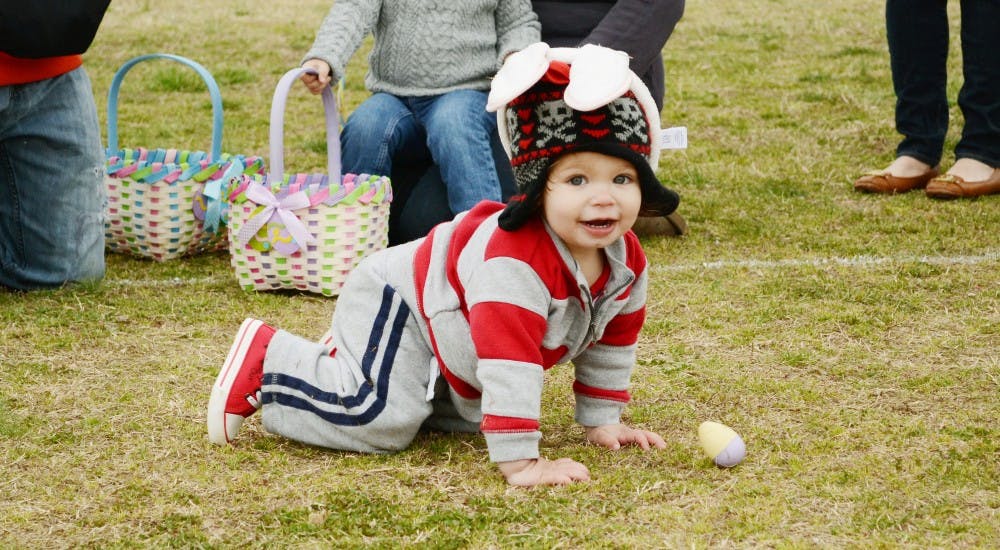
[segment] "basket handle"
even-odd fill
[[[269,136],[270,144],[270,156],[268,177],[269,181],[280,181],[284,176],[283,142],[284,114],[288,94],[295,81],[304,73],[318,74],[313,69],[298,67],[290,70],[283,75],[276,86],[271,107]],[[340,119],[336,100],[330,87],[323,88],[322,97],[325,113],[327,140],[327,173],[330,183],[341,184],[341,170]]]
[[[195,61],[179,56],[171,54],[154,53],[136,57],[123,64],[114,75],[109,92],[107,105],[108,113],[107,127],[108,141],[108,150],[113,151],[118,151],[118,119],[117,114],[119,89],[124,76],[132,67],[141,62],[151,59],[169,59],[183,64],[195,70],[207,86],[211,97],[213,116],[212,136],[210,160],[218,160],[221,155],[223,120],[223,110],[221,95],[214,79],[204,67]]]

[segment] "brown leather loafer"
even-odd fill
[[[995,168],[988,179],[969,183],[960,177],[949,174],[942,175],[934,178],[927,184],[925,192],[930,198],[944,199],[967,198],[1000,193],[1000,168]]]
[[[870,172],[859,178],[854,183],[855,190],[863,192],[889,194],[902,193],[926,187],[929,181],[939,175],[939,170],[936,166],[923,173],[912,177],[896,177],[885,171]]]

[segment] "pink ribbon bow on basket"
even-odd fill
[[[250,184],[245,191],[246,198],[265,207],[262,211],[250,218],[240,230],[237,236],[238,241],[245,246],[267,223],[277,216],[284,225],[296,245],[301,248],[310,243],[316,243],[315,239],[300,219],[294,214],[293,210],[308,208],[311,204],[310,198],[305,191],[298,191],[290,194],[279,200],[271,191],[261,184]]]

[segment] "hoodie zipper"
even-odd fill
[[[580,285],[581,292],[587,297],[588,305],[590,309],[590,320],[587,338],[588,344],[595,344],[597,341],[597,326],[599,318],[597,314],[600,307],[610,296],[617,296],[619,292],[631,284],[635,278],[631,275],[627,275],[622,284],[610,292],[603,292],[595,301],[592,296],[589,288],[585,285]]]

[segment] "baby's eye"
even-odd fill
[[[586,179],[582,176],[573,176],[568,179],[568,183],[575,186],[579,186],[586,183]]]
[[[621,184],[623,185],[631,183],[635,179],[631,176],[626,174],[620,174],[613,179],[614,184]]]

